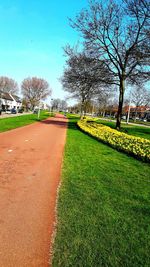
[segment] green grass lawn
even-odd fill
[[[121,127],[121,131],[126,133],[130,135],[133,135],[139,137],[145,138],[150,140],[150,126],[149,128],[147,127],[130,125],[122,124]],[[99,120],[95,122],[100,123],[101,123],[115,129],[115,127],[116,123],[112,121]]]
[[[60,191],[58,205],[58,219],[57,232],[54,249],[53,267],[110,267],[119,267],[123,266],[138,267],[146,267],[150,266],[150,172],[150,166],[122,153],[119,152],[79,131],[76,127],[74,119],[72,119],[68,126],[67,140],[65,150],[62,174],[62,185]]]
[[[39,121],[43,120],[51,116],[53,116],[53,114],[51,114],[48,112],[42,111],[40,115],[40,117],[38,120],[37,114],[31,114],[19,116],[6,118],[2,119],[0,119],[0,132],[8,131],[9,130],[23,126]]]

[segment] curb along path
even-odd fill
[[[61,165],[66,136],[67,123],[67,119],[58,114],[55,118],[51,118],[44,121],[6,132],[0,134],[0,266],[5,267],[45,267],[49,266],[50,245],[52,236],[55,218],[55,209],[57,190],[60,181]]]

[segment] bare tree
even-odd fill
[[[104,118],[106,112],[108,109],[109,106],[109,110],[114,104],[114,92],[110,91],[106,90],[108,91],[101,91],[97,99],[97,102],[99,113],[101,113],[101,115],[103,115]]]
[[[22,101],[22,106],[24,110],[25,108],[25,111],[28,111],[30,108],[30,103],[27,101],[28,100],[23,98]]]
[[[58,97],[57,99],[53,99],[51,102],[52,110],[58,110],[59,109],[60,101],[61,101]]]
[[[35,106],[39,104],[40,100],[45,100],[50,94],[51,96],[51,90],[47,81],[43,79],[35,77],[31,77],[33,78],[27,78],[23,80],[21,87],[23,96],[26,101],[31,104],[31,106],[33,110]]]
[[[136,107],[144,105],[145,106],[149,106],[150,102],[150,91],[145,88],[143,87],[145,86],[138,86],[134,88],[131,95],[132,102],[136,105]]]
[[[134,88],[131,95],[132,103],[134,103],[136,107],[135,110],[135,114],[134,118],[135,116],[134,120],[136,121],[138,107],[143,106],[149,106],[150,102],[150,93],[147,89],[142,86],[136,86],[138,87],[134,87]]]
[[[61,100],[60,105],[60,110],[65,111],[67,109],[68,105],[66,100]]]
[[[81,116],[85,111],[86,107],[86,103],[94,96],[98,93],[102,86],[104,82],[103,76],[107,76],[108,80],[111,80],[111,74],[107,70],[103,62],[92,57],[88,54],[86,54],[86,51],[78,52],[73,49],[69,48],[71,47],[66,47],[65,52],[68,57],[68,58],[67,62],[66,60],[67,66],[64,71],[64,74],[61,80],[63,85],[64,90],[72,94],[71,95],[71,96],[81,101]]]
[[[3,92],[14,94],[16,94],[18,91],[18,85],[16,81],[8,77],[2,76],[0,78],[0,91]]]
[[[124,98],[124,94],[126,86],[126,82],[133,83],[138,83],[144,80],[149,80],[150,74],[148,67],[150,62],[150,50],[149,46],[150,34],[149,25],[150,15],[150,7],[149,0],[123,0],[118,3],[114,0],[108,1],[90,1],[89,9],[84,10],[78,15],[77,15],[75,20],[70,20],[71,26],[81,32],[84,39],[84,45],[94,56],[100,59],[104,62],[105,66],[113,76],[112,84],[119,86],[119,103],[118,108],[116,128],[120,129],[122,111]],[[109,84],[110,82],[106,77],[105,82]]]
[[[59,110],[64,111],[62,110],[66,110],[67,106],[67,102],[64,100],[62,100],[58,98],[57,99],[53,99],[51,105],[52,103],[52,109],[54,109],[58,111]]]

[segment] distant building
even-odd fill
[[[41,101],[40,101],[39,105],[35,106],[34,109],[38,109],[39,108],[43,110],[48,110],[49,108],[49,107],[45,102]]]
[[[13,107],[17,109],[21,108],[22,104],[22,102],[21,98],[17,96],[12,94],[11,96],[13,99],[13,104],[14,106]]]
[[[150,117],[150,107],[146,106],[140,106],[136,107],[130,106],[130,118],[134,119],[136,116],[136,119],[145,119],[143,118],[149,119]],[[123,109],[123,115],[127,116],[129,110],[129,106],[125,106]]]
[[[21,109],[22,103],[21,99],[17,96],[9,93],[7,93],[0,91],[0,109],[4,111],[8,110],[12,110],[10,109],[15,108],[17,111],[20,107]]]

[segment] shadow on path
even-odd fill
[[[73,130],[79,130],[78,125],[77,127],[77,122],[79,118],[69,118],[69,119],[65,121],[66,118],[61,116],[57,116],[56,115],[55,120],[51,119],[53,120],[47,119],[39,122],[41,123],[49,125],[57,125],[57,126],[62,128],[66,128],[67,125],[67,128],[69,128]],[[63,121],[59,120],[62,119],[63,119]],[[58,117],[58,121],[57,119]]]
[[[46,119],[48,120],[40,121],[40,123],[41,123],[49,125],[56,125],[63,128],[67,128],[66,127],[68,123],[67,121],[62,121],[58,120],[54,119],[56,120],[52,120]]]

